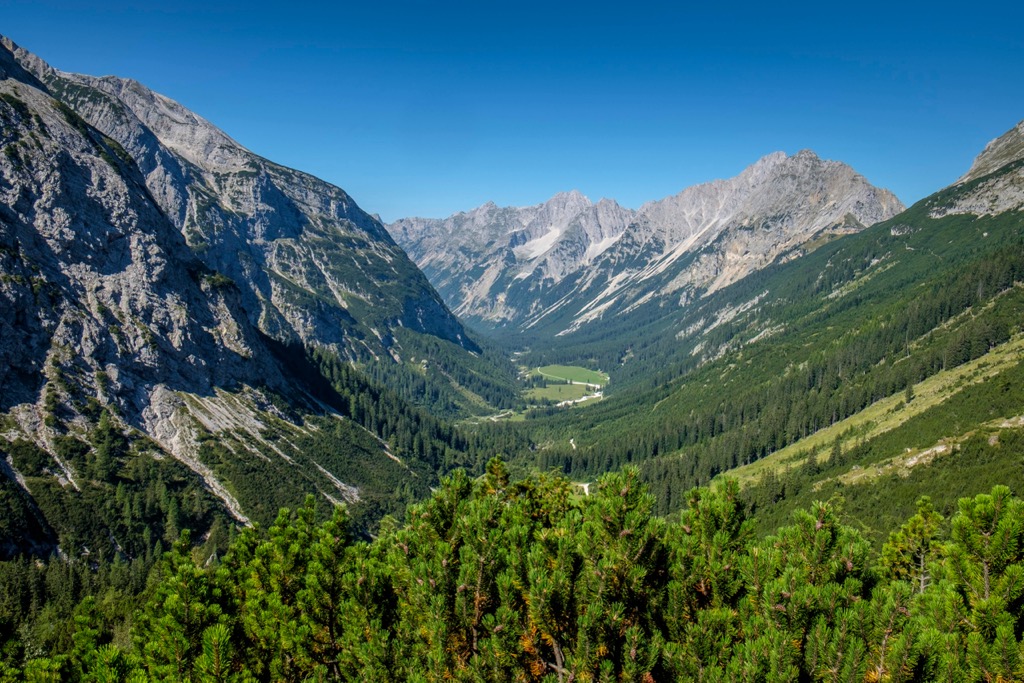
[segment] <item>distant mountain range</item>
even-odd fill
[[[651,300],[673,307],[720,289],[771,263],[799,256],[809,245],[837,235],[851,233],[892,216],[905,208],[892,193],[875,187],[846,164],[822,160],[807,150],[792,156],[777,153],[764,157],[734,178],[691,187],[674,196],[650,202],[633,212],[606,198],[595,204],[577,192],[561,193],[542,205],[522,208],[499,208],[492,203],[441,220],[410,218],[390,223],[388,230],[417,263],[456,313],[479,326],[542,330],[551,334],[565,334],[592,322],[625,314]]]

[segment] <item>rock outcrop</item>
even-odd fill
[[[962,191],[958,192],[954,201],[935,205],[929,213],[936,218],[951,214],[995,215],[1010,211],[1024,211],[1024,120],[998,138],[990,142],[976,158],[969,171],[955,183],[953,187],[960,187]]]
[[[977,156],[968,172],[958,180],[956,184],[962,184],[994,172],[1010,163],[1024,159],[1024,121],[1022,121],[1001,136],[989,142],[981,153]]]

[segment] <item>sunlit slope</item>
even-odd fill
[[[727,471],[756,462],[819,433],[818,441],[834,440],[834,426],[887,399],[895,407],[909,386],[927,403],[931,377],[977,359],[1009,341],[1020,328],[1022,298],[1016,283],[1024,282],[1024,220],[1018,206],[990,215],[952,211],[969,198],[976,205],[985,188],[1015,182],[1022,172],[1019,160],[990,175],[938,192],[903,213],[858,234],[824,244],[805,257],[759,272],[695,305],[678,310],[671,326],[658,319],[646,330],[632,330],[626,346],[623,331],[608,329],[603,352],[597,343],[580,352],[606,368],[612,350],[619,355],[619,370],[612,373],[612,386],[627,385],[587,410],[536,421],[536,435],[543,446],[535,459],[541,467],[557,466],[580,480],[627,462],[640,462],[666,510],[677,508],[686,489]]]

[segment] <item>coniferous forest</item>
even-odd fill
[[[426,502],[409,507],[403,524],[386,519],[372,541],[353,535],[342,507],[323,519],[312,497],[296,511],[282,510],[272,526],[241,531],[222,558],[199,553],[186,532],[156,564],[143,588],[131,567],[113,568],[93,586],[82,586],[71,562],[3,570],[3,680],[58,681],[587,681],[1011,681],[1024,675],[1021,637],[1024,621],[1024,503],[1004,486],[961,500],[951,519],[938,514],[927,497],[876,554],[862,533],[844,524],[839,503],[817,502],[766,537],[756,538],[735,482],[689,491],[686,511],[672,521],[652,515],[654,501],[634,468],[605,476],[586,493],[560,476],[539,474],[515,482],[497,458],[478,479],[457,471]]]

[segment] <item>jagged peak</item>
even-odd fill
[[[601,208],[622,208],[620,204],[616,200],[612,198],[603,197],[597,202],[596,202],[595,206]]]
[[[485,215],[494,211],[503,210],[523,211],[528,210],[538,210],[548,207],[569,206],[578,205],[582,208],[594,205],[589,199],[578,190],[573,190],[556,193],[549,199],[538,204],[519,206],[500,206],[491,200],[471,210],[457,212],[442,220],[448,220],[463,216],[472,216]]]
[[[753,163],[751,166],[761,166],[774,165],[780,163],[788,158],[787,154],[783,151],[776,151],[765,155]]]
[[[44,91],[48,91],[40,79],[44,77],[45,73],[54,71],[48,64],[35,55],[22,48],[5,36],[0,35],[0,44],[3,48],[0,52],[0,80],[10,77]]]
[[[846,166],[840,162],[831,162],[823,159],[812,149],[804,148],[791,155],[781,151],[774,152],[763,157],[747,168],[744,173],[748,171],[752,172],[785,167],[789,171],[795,166],[803,166],[809,168],[817,167],[822,164],[832,164]]]
[[[792,158],[800,158],[810,160],[821,160],[818,154],[809,148],[805,148],[797,152]]]
[[[486,215],[501,208],[493,200],[489,200],[481,205],[466,211],[460,211],[450,215],[447,219],[441,219],[443,220],[452,219],[457,217],[476,216]],[[437,220],[427,218],[426,220]]]
[[[568,191],[558,192],[546,203],[550,203],[558,201],[581,201],[589,204],[590,201],[583,193],[576,189],[573,189]]]

